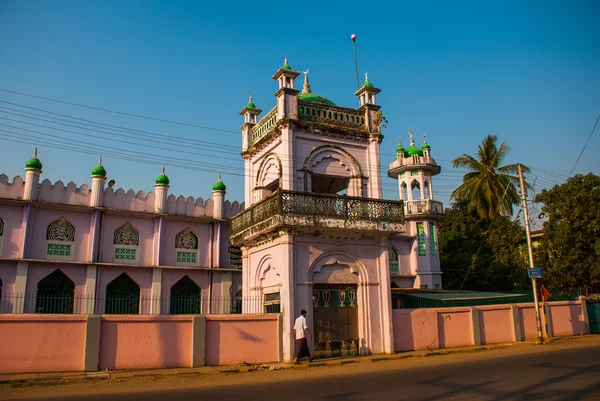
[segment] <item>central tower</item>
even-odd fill
[[[244,115],[242,153],[245,164],[245,193],[246,209],[232,219],[230,242],[242,248],[243,296],[263,299],[263,312],[280,312],[283,316],[283,339],[282,360],[292,360],[294,351],[293,322],[302,309],[309,311],[307,318],[310,330],[315,334],[311,347],[317,357],[393,352],[389,263],[389,237],[405,235],[403,202],[381,200],[380,152],[382,116],[375,97],[380,91],[366,78],[364,84],[355,94],[361,100],[359,109],[338,106],[328,99],[312,92],[306,70],[302,91],[295,88],[294,81],[302,73],[291,68],[286,60],[272,77],[278,84],[275,107],[259,120],[260,111],[251,100],[240,113]]]

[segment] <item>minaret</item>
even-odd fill
[[[162,214],[166,214],[167,204],[167,194],[169,186],[169,178],[165,174],[165,168],[163,165],[161,174],[157,178],[155,182],[155,213]]]
[[[39,184],[39,179],[42,172],[42,164],[37,156],[37,148],[35,148],[34,154],[32,158],[27,162],[25,168],[26,174],[25,187],[23,197],[23,199],[29,201],[33,201],[37,199],[37,196]]]
[[[402,138],[398,137],[398,146],[396,149],[396,157],[397,159],[401,159],[405,157],[406,153],[406,151],[404,147],[402,145],[401,139]]]
[[[102,157],[99,157],[98,165],[92,170],[91,176],[92,182],[92,186],[90,206],[93,207],[103,207],[103,199],[107,172],[102,165]]]
[[[258,121],[258,117],[263,110],[256,107],[252,100],[252,94],[249,95],[249,100],[246,106],[241,110],[239,114],[244,116],[244,123],[241,127],[242,133],[242,151],[244,152],[248,150],[251,146],[252,142],[252,128],[256,125]]]
[[[214,185],[212,189],[213,199],[214,204],[213,215],[214,219],[225,219],[224,211],[224,207],[226,188],[225,184],[221,181],[221,176],[219,173],[217,182]]]
[[[288,63],[287,58],[284,58],[284,65],[280,68],[277,71],[271,78],[279,81],[279,89],[276,93],[278,114],[277,119],[289,118],[296,119],[297,117],[298,104],[297,103],[298,99],[297,96],[300,91],[294,88],[294,81],[301,73],[292,69]]]

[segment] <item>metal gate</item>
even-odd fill
[[[313,289],[313,313],[315,336],[315,358],[323,358],[358,355],[358,310],[357,285],[314,284]]]
[[[588,300],[587,304],[588,320],[589,320],[590,332],[594,334],[596,333],[600,333],[600,301],[596,302],[589,302]]]

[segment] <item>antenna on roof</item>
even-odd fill
[[[355,64],[356,76],[357,90],[360,89],[359,79],[358,72],[357,58],[356,45],[356,34],[352,34],[351,37],[352,42],[353,40],[354,52],[354,60]]]

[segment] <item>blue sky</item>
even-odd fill
[[[529,179],[538,190],[563,180],[575,163],[600,111],[600,5],[597,1],[491,2],[257,2],[45,1],[5,1],[0,1],[0,88],[103,108],[230,131],[225,132],[159,122],[61,104],[0,91],[0,108],[0,131],[0,145],[0,171],[12,177],[21,173],[35,146],[14,141],[37,142],[46,179],[85,183],[103,148],[104,165],[119,187],[151,190],[163,159],[172,183],[170,193],[209,197],[218,172],[222,172],[229,199],[243,200],[243,165],[238,153],[241,144],[239,112],[251,91],[257,106],[269,111],[275,104],[276,82],[269,79],[287,57],[294,70],[309,69],[312,90],[343,106],[355,107],[355,75],[350,34],[356,33],[361,81],[365,70],[382,93],[377,97],[389,122],[382,145],[382,166],[391,162],[399,135],[407,145],[407,130],[412,129],[420,146],[424,132],[443,171],[434,182],[435,197],[446,202],[464,172],[451,169],[450,161],[463,153],[472,153],[487,134],[496,134],[513,148],[506,163],[520,162],[537,168]],[[164,143],[128,139],[114,131],[98,132],[30,119],[42,117],[15,111],[45,114],[22,106],[32,107],[70,116],[173,137]],[[596,131],[574,173],[599,172],[600,133]],[[397,184],[384,173],[384,197],[398,199]],[[65,140],[78,140],[67,146],[80,151],[51,148],[47,145],[64,146]],[[183,142],[174,137],[188,138],[189,147],[176,147]],[[113,158],[117,152],[133,161]],[[84,135],[58,131],[48,127],[74,131]],[[145,139],[161,139],[143,133]],[[97,145],[93,151],[85,143]]]

